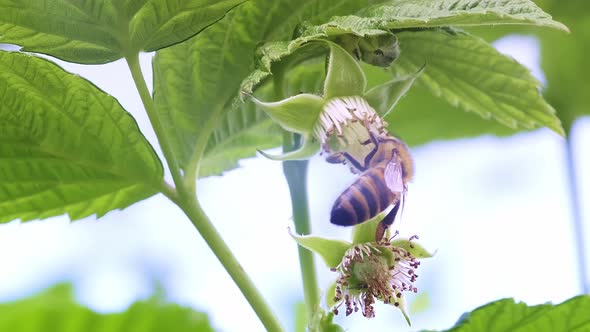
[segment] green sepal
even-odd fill
[[[298,244],[307,249],[319,255],[325,262],[328,267],[335,268],[339,265],[343,258],[346,251],[351,247],[351,243],[345,241],[329,239],[313,236],[303,236],[292,234],[291,235]]]
[[[333,312],[327,312],[323,309],[321,307],[317,306],[313,313],[312,318],[308,327],[307,331],[312,332],[342,332],[346,331],[341,327],[333,322],[334,314]]]
[[[394,107],[397,103],[409,90],[416,79],[424,70],[425,65],[416,72],[416,73],[400,77],[393,80],[374,87],[365,93],[364,97],[371,106],[374,107],[377,112],[381,117],[385,117]]]
[[[396,306],[392,303],[391,305],[395,307],[400,310],[406,321],[409,327],[410,325],[411,327],[411,321],[406,309],[405,296],[400,297],[402,298],[397,299],[397,301],[399,304],[399,306]]]
[[[329,45],[330,51],[324,85],[324,97],[326,100],[336,97],[362,95],[366,88],[367,83],[365,75],[359,64],[348,52],[338,45],[329,41],[324,42]]]
[[[434,256],[436,252],[431,253],[422,246],[415,241],[403,238],[399,238],[391,241],[391,245],[404,249],[414,256],[416,258],[430,258]]]
[[[370,243],[375,243],[375,238],[376,230],[379,223],[384,217],[385,213],[382,212],[373,218],[358,225],[354,226],[352,234],[352,240],[353,244]]]
[[[306,135],[312,132],[319,115],[325,103],[324,99],[319,96],[311,94],[303,93],[275,102],[263,102],[252,96],[253,102],[262,109],[276,122],[287,131],[299,133]]]
[[[277,161],[296,160],[301,160],[308,159],[315,155],[320,149],[319,143],[309,135],[303,135],[303,144],[299,149],[292,151],[279,155],[271,155],[261,150],[257,150],[260,154],[269,159]]]
[[[327,308],[332,308],[336,303],[334,300],[336,293],[336,281],[333,281],[328,287],[326,290],[325,295],[325,300]]]

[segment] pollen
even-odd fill
[[[314,128],[314,135],[320,143],[322,147],[322,154],[327,153],[327,161],[331,163],[336,163],[349,164],[349,161],[342,155],[345,153],[357,160],[362,160],[369,154],[372,149],[372,145],[364,143],[369,140],[369,132],[381,134],[387,134],[387,124],[368,103],[364,98],[357,96],[334,98],[327,102],[319,116]],[[352,173],[357,174],[362,172],[350,163],[350,169]]]
[[[342,261],[337,268],[338,275],[334,299],[336,304],[332,309],[335,315],[340,312],[339,307],[344,306],[344,311],[347,316],[355,312],[360,311],[364,317],[370,318],[375,317],[374,304],[377,300],[399,307],[404,292],[418,292],[414,284],[418,276],[415,271],[421,264],[408,251],[385,242],[378,244],[361,244],[354,246],[347,251]]]

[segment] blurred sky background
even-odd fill
[[[438,252],[433,259],[424,260],[418,272],[419,297],[410,298],[410,306],[422,309],[411,312],[413,326],[409,329],[398,310],[379,304],[376,309],[376,318],[368,321],[359,314],[336,319],[349,331],[442,329],[450,327],[462,314],[490,301],[510,297],[532,304],[559,302],[582,292],[579,283],[566,173],[564,140],[547,128],[506,138],[484,137],[432,143],[412,149],[417,171],[409,192],[402,221],[395,224],[403,236],[419,235],[421,244]],[[161,286],[169,300],[207,312],[214,326],[221,331],[262,331],[263,327],[237,288],[193,227],[180,211],[161,194],[119,211],[111,212],[99,220],[88,218],[71,224],[65,216],[22,224],[17,221],[0,225],[0,301],[8,301],[33,294],[57,282],[72,281],[78,301],[100,312],[122,311],[133,301],[151,296],[155,284]],[[199,197],[206,211],[255,283],[291,331],[295,304],[303,299],[296,246],[286,230],[292,225],[289,196],[280,163],[259,157],[241,161],[241,167],[222,176],[203,179],[198,182]],[[354,179],[344,165],[330,165],[317,157],[311,161],[309,180],[311,215],[314,233],[333,238],[349,239],[350,230],[329,224],[329,214],[333,201]],[[155,139],[125,63],[120,61],[101,66],[81,66],[57,61],[67,70],[87,78],[112,95],[136,118],[145,135],[154,144]],[[576,122],[573,135],[586,238],[590,239],[589,214],[586,203],[590,200],[590,121],[588,117]],[[534,37],[510,36],[495,42],[496,47],[527,65],[540,80],[545,81],[539,66],[538,46]],[[325,288],[335,276],[317,259],[320,285]],[[143,54],[141,60],[147,79],[151,82],[150,54]]]

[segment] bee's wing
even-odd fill
[[[402,168],[401,164],[397,158],[392,158],[391,162],[388,162],[385,168],[384,173],[385,182],[387,186],[392,192],[397,193],[404,193],[404,186],[402,178]]]

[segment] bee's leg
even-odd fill
[[[381,242],[383,238],[388,227],[392,225],[399,210],[401,200],[398,200],[398,201],[390,212],[382,219],[378,225],[376,230],[375,239],[377,243]]]
[[[342,155],[356,168],[361,171],[365,171],[367,169],[367,165],[366,160],[364,166],[360,164],[360,162],[347,152],[342,152]]]
[[[347,160],[356,168],[361,171],[365,171],[367,169],[366,162],[364,167],[362,164],[351,155],[347,152],[337,152],[327,157],[326,160],[328,163],[337,164],[342,162],[341,158],[343,157]]]
[[[365,128],[367,129],[369,136],[369,141],[376,145],[377,146],[379,143],[378,134],[377,134],[370,129],[368,120],[366,118],[365,121]],[[361,144],[366,145],[362,143],[361,143]],[[367,144],[369,143],[365,143]]]
[[[378,149],[378,145],[375,145],[375,148],[368,153],[364,160],[365,165],[369,165],[371,160],[377,151]]]
[[[343,157],[342,153],[337,152],[326,157],[326,159],[325,159],[328,163],[337,164],[342,162],[342,160],[341,158]]]
[[[362,146],[367,145],[373,142],[372,141],[371,139],[370,139],[368,139],[364,141],[359,141],[359,144],[364,145]]]
[[[369,139],[363,142],[358,142],[362,145],[366,145],[372,142],[375,146],[367,155],[364,160],[365,165],[369,165],[370,162],[373,157],[377,151],[379,146],[379,139],[377,135],[369,128],[369,124],[367,119],[365,119],[365,126],[367,129],[369,135]]]

